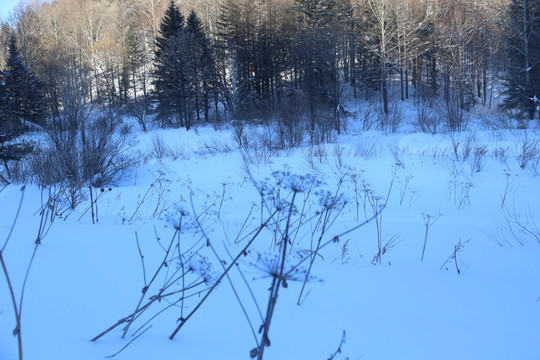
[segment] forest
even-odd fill
[[[355,96],[380,102],[381,111],[386,115],[403,100],[413,97],[417,103],[438,97],[447,109],[447,126],[458,131],[463,124],[463,112],[478,104],[496,106],[493,95],[500,92],[501,83],[505,86],[504,108],[517,110],[526,119],[536,115],[536,95],[540,86],[538,65],[540,54],[539,2],[534,0],[449,0],[249,0],[186,0],[178,2],[165,0],[56,0],[51,2],[22,1],[0,28],[0,67],[7,74],[10,40],[14,36],[22,64],[40,80],[44,111],[49,119],[58,118],[61,111],[66,109],[66,87],[78,87],[82,92],[80,101],[116,108],[123,107],[135,112],[159,110],[161,125],[190,127],[192,122],[258,119],[273,119],[289,127],[303,117],[309,129],[341,131],[340,115],[343,93],[350,88]],[[177,97],[176,101],[166,101],[167,96]],[[170,38],[180,38],[173,47]]]

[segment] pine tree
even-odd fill
[[[503,106],[508,109],[518,109],[523,113],[527,114],[530,119],[533,119],[537,108],[540,96],[540,0],[512,0],[508,13],[508,28],[509,34],[506,45],[508,62],[509,67],[506,78],[506,89],[505,93],[506,97]]]
[[[155,41],[156,49],[154,53],[154,61],[155,69],[153,73],[154,79],[155,94],[158,104],[159,117],[163,119],[168,119],[172,117],[177,117],[180,126],[184,126],[186,114],[186,103],[185,68],[183,60],[185,56],[184,50],[184,39],[185,35],[184,26],[184,18],[179,9],[173,0],[171,0],[166,11],[160,27],[159,35]]]

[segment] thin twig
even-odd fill
[[[144,257],[141,250],[139,241],[138,234],[139,233],[135,232],[136,241],[138,250],[141,259],[143,274],[144,287],[145,286],[146,288],[147,284],[146,273],[145,266]]]
[[[151,317],[143,324],[136,330],[133,333],[134,336],[140,331],[148,324],[156,318],[161,314],[172,307],[176,306],[179,302],[183,302],[184,300],[189,298],[191,297],[198,296],[206,291],[208,291],[208,287],[204,289],[199,291],[191,294],[187,296],[183,296],[174,302],[169,302],[169,305],[159,311]],[[164,299],[168,296],[178,293],[183,291],[176,291],[176,292],[168,294],[164,294],[163,297]],[[198,286],[204,283],[203,281],[196,284],[192,287]]]
[[[427,214],[422,214],[424,220],[425,226],[425,235],[422,253],[421,260],[422,261],[423,261],[426,247],[428,239],[428,233],[429,229],[438,219],[441,215],[439,213],[439,215],[435,217],[431,215]]]
[[[212,242],[205,232],[203,227],[200,221],[195,208],[193,200],[193,195],[190,191],[190,202],[191,206],[197,225],[206,241],[207,246],[209,246],[216,257],[218,261],[221,265],[224,271],[226,270],[224,263],[219,256]],[[226,277],[237,300],[247,320],[256,342],[258,347],[258,342],[256,334],[248,314],[234,285],[227,272]]]
[[[154,186],[154,184],[151,184],[147,191],[140,202],[139,203],[136,208],[132,215],[128,221],[128,223],[131,223],[132,219],[133,219],[144,202],[146,198],[146,197],[150,191]]]
[[[258,303],[254,294],[248,282],[240,268],[238,262],[236,268],[237,269],[245,285],[248,290],[260,317],[262,323],[264,319]],[[251,329],[255,339],[258,348],[259,345],[258,340],[258,339],[255,333],[251,320],[248,315],[247,312],[242,304],[240,303],[242,309]],[[227,248],[224,243],[225,250],[232,261],[232,256]]]
[[[342,352],[342,347],[343,345],[346,341],[346,333],[344,329],[343,332],[341,340],[339,345],[337,349],[334,354],[333,354],[327,359],[329,360],[333,360],[338,354]]]
[[[296,195],[298,194],[298,190],[293,189],[293,194],[288,211],[287,220],[284,231],[284,236],[281,240],[280,248],[281,258],[279,273],[273,276],[272,284],[270,290],[270,297],[268,303],[266,316],[262,327],[263,332],[260,344],[258,348],[257,356],[258,360],[262,360],[265,348],[271,345],[268,335],[278,296],[281,286],[287,287],[284,268],[285,268],[287,250],[287,246],[289,242],[289,233]]]
[[[135,337],[130,341],[123,347],[117,352],[111,355],[104,357],[107,358],[112,358],[116,356],[122,352],[124,350],[131,344],[136,340],[148,330],[153,326],[151,324],[150,326],[140,333],[140,334]]]
[[[205,296],[201,300],[185,319],[183,319],[176,329],[173,332],[168,339],[173,339],[183,326],[200,307],[206,300],[225,276],[236,263],[247,251],[254,241],[259,235],[261,231],[265,228],[275,215],[277,211],[272,213],[268,219],[260,226],[258,230],[250,240],[246,246],[241,250],[225,271],[218,279]]]
[[[344,236],[362,227],[372,221],[384,210],[385,206],[384,205],[380,207],[378,212],[373,215],[373,216],[362,223],[340,234],[335,236],[331,239],[327,241],[320,246],[319,250],[321,250],[330,244],[339,242],[339,239]],[[303,264],[307,260],[311,258],[311,255],[307,255],[298,262],[288,271],[287,276],[291,274]]]
[[[19,360],[23,360],[22,351],[22,345],[21,326],[20,315],[17,304],[13,288],[3,256],[3,251],[0,251],[0,261],[5,276],[12,301],[13,308],[16,321],[16,327],[13,331],[13,334],[17,336],[19,356]]]
[[[331,215],[331,210],[333,210],[335,204],[331,204],[325,207],[320,216],[319,221],[323,220],[322,221],[321,230],[320,234],[318,238],[317,245],[316,249],[312,252],[311,259],[308,269],[305,276],[299,296],[298,295],[297,305],[300,305],[303,293],[310,276],[316,257],[319,252],[322,240],[326,233],[332,226],[345,206],[345,202],[344,201],[341,207],[336,215],[333,220],[330,219]],[[337,191],[339,191],[339,186],[333,199],[333,201],[337,201],[338,199]],[[340,183],[341,186],[341,180]]]
[[[180,230],[176,229],[172,239],[167,250],[164,258],[155,272],[152,278],[148,284],[143,287],[141,296],[134,312],[135,313],[137,313],[139,308],[141,305],[143,300],[146,295],[148,289],[152,284],[161,270],[163,266],[165,266],[168,255],[169,254],[177,232]],[[124,330],[122,337],[123,339],[127,333],[129,329],[129,328],[134,320],[134,318],[132,318],[128,323],[124,329]]]
[[[1,250],[0,249],[0,253],[3,252],[7,245],[11,237],[19,216],[23,201],[25,193],[26,187],[26,185],[23,185],[20,190],[22,192],[16,214],[9,233]]]

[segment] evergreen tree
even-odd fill
[[[0,72],[0,160],[6,172],[7,178],[11,177],[9,166],[9,161],[18,161],[33,150],[29,143],[17,140],[27,128],[26,122],[40,124],[44,118],[45,108],[41,88],[41,82],[23,63],[18,51],[14,36],[12,36],[6,61],[6,69]],[[0,181],[8,182],[3,178],[0,174]]]
[[[334,0],[296,0],[296,10],[299,15],[299,30],[296,35],[294,51],[294,55],[300,66],[302,87],[306,95],[308,104],[311,130],[315,130],[318,108],[327,109],[332,105],[332,85],[337,81],[336,74],[333,70],[335,66],[336,41],[332,20],[336,16]]]
[[[156,39],[156,57],[158,57],[164,52],[168,52],[168,42],[173,38],[177,37],[181,32],[184,28],[184,17],[181,13],[174,0],[170,0],[168,7],[165,13],[162,21],[160,27],[159,35]]]
[[[224,85],[224,98],[233,117],[237,119],[253,116],[253,110],[256,106],[256,101],[253,97],[252,91],[254,87],[253,75],[256,71],[255,62],[255,33],[252,9],[244,3],[232,0],[224,0],[220,5],[220,14],[218,22],[218,39],[217,46],[221,81]]]
[[[188,41],[189,55],[186,72],[188,79],[187,81],[190,87],[190,94],[194,103],[197,121],[200,121],[200,111],[203,107],[206,121],[208,121],[209,104],[208,93],[212,87],[215,80],[215,67],[210,46],[210,42],[203,30],[202,22],[193,10],[188,17],[186,24],[186,28],[188,35]]]
[[[533,119],[537,108],[540,96],[540,0],[512,0],[508,13],[508,30],[509,34],[506,45],[508,64],[508,70],[506,78],[506,86],[504,107],[508,109],[518,109],[522,112],[527,114],[530,119]]]
[[[20,56],[16,43],[15,37],[12,36],[10,41],[8,55],[6,61],[6,68],[2,73],[2,87],[0,102],[0,108],[2,112],[2,127],[19,127],[20,124],[24,125],[28,122],[36,124],[40,124],[44,118],[45,112],[45,107],[42,92],[42,83],[38,77],[25,66]]]
[[[184,18],[179,9],[173,0],[171,0],[166,11],[160,27],[159,35],[156,39],[156,49],[154,55],[154,61],[155,69],[153,74],[154,78],[155,96],[158,103],[159,118],[166,119],[176,116],[179,122],[178,126],[184,126],[184,121],[186,114],[186,90],[185,65],[183,60],[185,56],[184,49],[185,32],[184,29]]]
[[[19,136],[25,132],[21,129],[0,129],[0,160],[6,172],[7,177],[11,178],[9,163],[11,161],[20,161],[23,157],[32,152],[33,148],[30,143],[23,141],[17,141]],[[0,182],[4,183],[8,183],[8,182],[0,173]]]
[[[130,24],[125,41],[125,69],[128,74],[125,74],[131,78],[135,102],[137,99],[137,84],[139,79],[143,77],[142,82],[144,82],[144,76],[140,76],[140,69],[145,66],[146,57],[143,40],[140,35],[136,30],[133,24]],[[143,92],[145,87],[143,83]]]

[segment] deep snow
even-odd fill
[[[349,119],[349,131],[339,136],[338,143],[276,152],[269,161],[251,162],[249,168],[254,180],[275,184],[271,174],[277,171],[300,175],[312,174],[323,182],[318,189],[334,193],[339,183],[347,205],[324,238],[329,240],[374,214],[368,205],[364,213],[362,181],[384,201],[393,182],[387,206],[381,214],[382,242],[395,238],[398,244],[382,257],[382,265],[370,265],[377,250],[377,229],[374,221],[328,245],[316,259],[301,307],[296,304],[302,283],[292,281],[280,293],[270,331],[271,346],[265,350],[265,359],[326,359],[337,350],[344,330],[347,338],[337,359],[439,359],[509,359],[540,359],[540,245],[533,235],[519,228],[519,223],[537,235],[540,224],[540,180],[537,156],[521,170],[517,156],[525,138],[540,141],[537,130],[492,130],[475,123],[464,133],[433,135],[404,131],[393,134],[376,131],[360,132],[354,119]],[[98,359],[115,353],[131,341],[131,333],[143,323],[134,323],[125,340],[119,327],[94,342],[89,340],[135,309],[145,283],[135,233],[143,253],[147,278],[159,266],[181,211],[188,213],[180,241],[188,246],[201,240],[189,199],[221,259],[230,262],[225,247],[234,257],[248,240],[235,241],[238,232],[244,236],[268,216],[268,209],[261,210],[259,190],[245,169],[246,162],[234,142],[233,128],[198,127],[196,131],[160,130],[138,134],[141,163],[129,179],[101,195],[98,201],[99,223],[92,224],[87,200],[74,211],[56,219],[37,252],[24,295],[22,330],[25,359]],[[116,356],[121,359],[246,359],[257,344],[228,282],[224,281],[185,325],[172,342],[168,338],[181,315],[181,308],[171,308],[149,323],[153,326]],[[22,210],[4,254],[11,279],[19,295],[38,229],[41,192],[34,186],[26,186]],[[239,264],[264,313],[271,279],[258,256],[274,257],[270,230],[256,240],[249,254]],[[17,359],[16,338],[10,334],[16,324],[4,276],[0,282],[0,359]],[[9,233],[22,192],[21,186],[11,185],[0,192],[0,246]],[[262,322],[240,275],[234,268],[230,275],[256,331]],[[294,246],[296,250],[310,249],[314,222],[305,225]],[[211,264],[208,287],[223,269],[206,245],[201,250]],[[152,140],[160,139],[172,150],[159,160],[152,155]],[[467,243],[458,255],[459,275],[452,260],[440,270],[460,240]],[[473,150],[484,146],[487,153],[475,165],[474,154],[462,159],[467,143]],[[420,261],[425,235],[425,216],[431,216],[424,261]],[[184,315],[193,309],[202,295],[186,299]],[[292,264],[303,254],[300,250],[289,257]],[[165,306],[165,300],[149,312],[153,314]],[[314,203],[310,215],[316,214],[316,196],[312,194]],[[149,290],[148,297],[156,293],[160,284]],[[458,160],[452,146],[458,144]],[[291,197],[285,185],[282,195]],[[414,118],[410,110],[405,117]]]

